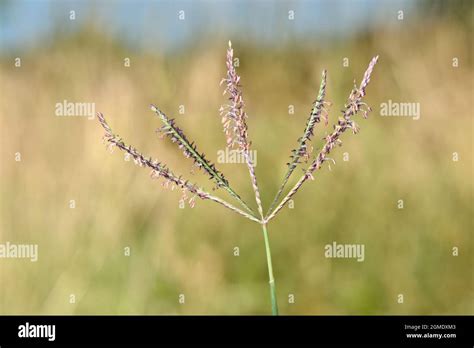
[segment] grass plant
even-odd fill
[[[162,180],[162,186],[181,190],[182,195],[181,199],[193,207],[197,198],[211,200],[244,217],[260,225],[263,233],[268,268],[272,314],[278,315],[276,287],[272,263],[268,229],[269,222],[282,210],[308,179],[314,180],[314,173],[327,162],[336,163],[328,156],[334,148],[342,145],[341,136],[348,129],[354,134],[359,133],[359,127],[352,118],[360,113],[366,119],[371,109],[363,100],[373,70],[379,56],[372,58],[359,86],[354,85],[340,116],[331,133],[323,137],[323,144],[317,154],[313,154],[312,142],[316,126],[323,120],[325,125],[329,124],[328,109],[330,103],[326,100],[327,70],[323,70],[320,86],[302,135],[297,141],[297,147],[291,151],[287,172],[268,210],[264,213],[254,164],[250,156],[251,141],[249,140],[247,122],[248,115],[245,110],[245,105],[239,76],[233,63],[234,51],[229,41],[226,60],[227,75],[220,83],[225,86],[224,94],[228,95],[228,103],[220,108],[227,148],[238,151],[245,160],[254,194],[257,210],[253,209],[236,192],[225,177],[205,155],[198,150],[196,144],[188,139],[185,134],[177,125],[175,120],[170,118],[153,104],[151,108],[163,124],[157,131],[166,136],[181,149],[185,157],[191,159],[196,167],[205,172],[218,188],[225,190],[234,201],[233,203],[218,197],[173,171],[165,164],[155,159],[145,156],[132,146],[125,144],[121,138],[113,132],[102,113],[98,113],[97,117],[105,131],[104,140],[110,149],[117,148],[128,153],[137,165],[151,169],[151,177]],[[297,166],[305,166],[303,174],[290,190],[284,196],[287,185]]]

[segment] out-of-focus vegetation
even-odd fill
[[[1,207],[0,242],[39,244],[39,261],[0,259],[0,313],[115,313],[248,314],[269,313],[267,274],[262,234],[258,226],[212,203],[199,200],[194,208],[178,208],[179,193],[164,190],[146,171],[124,160],[122,152],[107,153],[101,141],[102,131],[95,119],[55,116],[55,104],[63,101],[92,102],[105,114],[112,128],[129,143],[169,164],[176,171],[188,175],[191,165],[167,139],[159,139],[153,130],[161,125],[147,106],[153,102],[175,119],[212,161],[225,144],[217,108],[225,102],[219,83],[225,72],[224,58],[228,37],[206,38],[168,54],[132,51],[91,24],[72,35],[62,35],[21,55],[22,68],[14,67],[14,55],[6,51],[0,59],[1,103]],[[472,177],[472,23],[441,10],[402,24],[378,25],[368,31],[319,46],[318,39],[271,46],[233,38],[249,116],[249,134],[258,153],[257,174],[266,208],[271,201],[285,172],[287,159],[301,133],[317,91],[321,69],[328,68],[328,99],[332,101],[330,124],[335,122],[355,79],[359,82],[372,55],[381,55],[365,100],[375,109],[368,120],[359,120],[361,131],[359,135],[344,134],[342,147],[332,154],[338,165],[320,170],[295,198],[294,209],[286,209],[269,226],[280,310],[285,314],[473,314]],[[324,258],[324,246],[333,242],[365,244],[365,261]],[[252,192],[244,164],[217,164],[246,201],[253,203]],[[380,104],[388,101],[421,103],[421,118],[380,117]],[[331,129],[318,126],[314,146]],[[205,175],[197,173],[192,179],[210,187]],[[179,293],[187,296],[185,305],[178,304]],[[288,304],[288,294],[295,294],[295,304]],[[184,116],[177,113],[180,105],[186,106]],[[131,67],[124,67],[124,57],[131,59]],[[125,247],[131,247],[131,256],[123,256]],[[404,304],[397,303],[397,295],[404,294]],[[289,104],[295,107],[295,115],[288,114]],[[76,296],[76,304],[69,303],[71,293]],[[14,161],[16,152],[21,153],[21,162]],[[343,67],[343,58],[349,58],[349,67]],[[459,58],[459,67],[453,67],[453,58]],[[234,256],[234,246],[239,248],[241,256]],[[398,200],[404,201],[404,209],[397,208]],[[343,153],[348,152],[350,161],[343,161]],[[453,247],[459,248],[459,256],[453,256]],[[453,161],[453,152],[459,154],[459,161]],[[76,208],[70,209],[70,200],[75,200]]]

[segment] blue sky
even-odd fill
[[[2,50],[17,50],[40,44],[46,39],[52,37],[55,31],[72,32],[92,23],[99,30],[120,39],[139,49],[143,48],[161,50],[169,50],[203,38],[217,35],[253,40],[262,43],[271,44],[283,40],[296,40],[311,37],[330,37],[350,35],[374,26],[396,24],[396,15],[398,10],[403,9],[407,15],[415,14],[413,1],[399,0],[295,0],[291,1],[249,0],[232,1],[228,0],[180,0],[176,1],[122,0],[117,1],[109,0],[98,1],[86,0],[18,0],[1,0],[0,5],[0,41]],[[71,9],[76,12],[76,21],[68,20]],[[294,11],[295,20],[288,20],[289,11]],[[185,14],[185,20],[180,20],[178,16],[182,9]]]

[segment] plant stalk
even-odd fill
[[[266,253],[268,270],[269,276],[269,280],[271,300],[272,312],[273,315],[278,315],[278,309],[276,293],[276,289],[272,266],[271,253],[266,223],[263,223],[262,226],[264,237]]]

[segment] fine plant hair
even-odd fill
[[[132,146],[126,145],[120,137],[114,133],[101,112],[96,115],[105,132],[103,138],[110,150],[117,148],[129,154],[137,165],[150,169],[152,179],[161,179],[163,187],[182,190],[181,200],[194,207],[196,198],[213,201],[244,217],[261,225],[264,239],[269,277],[271,307],[273,315],[278,315],[278,308],[267,225],[281,211],[308,179],[314,180],[315,171],[322,168],[325,162],[336,162],[328,156],[335,147],[342,145],[341,136],[347,130],[351,130],[353,134],[359,133],[359,127],[352,118],[361,112],[363,118],[367,118],[371,108],[363,101],[370,78],[379,56],[372,58],[359,86],[354,85],[342,110],[342,114],[334,126],[332,132],[323,138],[323,145],[318,154],[313,154],[312,140],[316,126],[322,120],[328,125],[328,107],[330,103],[326,100],[327,71],[323,69],[320,87],[301,137],[297,139],[297,147],[291,151],[290,160],[287,164],[287,171],[279,188],[265,215],[264,213],[254,164],[251,159],[250,152],[251,143],[248,135],[247,118],[240,80],[233,63],[233,50],[230,40],[226,58],[227,75],[220,83],[225,86],[224,92],[228,97],[228,103],[219,108],[227,147],[241,154],[248,169],[257,207],[257,213],[237,194],[225,177],[205,155],[199,152],[194,142],[189,140],[173,119],[168,118],[162,111],[152,104],[151,109],[163,124],[157,131],[167,137],[181,149],[185,157],[193,160],[193,165],[203,171],[215,184],[217,189],[224,189],[235,202],[231,203],[208,192],[195,183],[175,173],[165,164],[155,159],[145,156]],[[284,195],[286,187],[297,166],[307,166],[302,175],[293,187]]]

